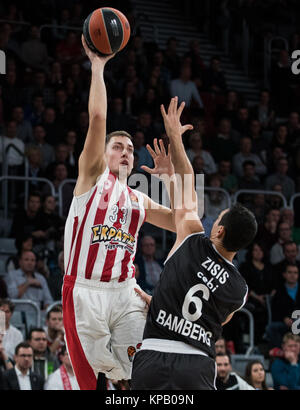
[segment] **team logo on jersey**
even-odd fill
[[[113,241],[127,245],[132,247],[135,243],[135,239],[131,234],[126,232],[121,229],[118,229],[114,227],[110,227],[107,225],[96,225],[92,227],[92,238],[91,242],[92,244],[102,242],[109,242]]]
[[[127,350],[128,357],[130,362],[132,362],[135,354],[136,352],[136,348],[133,346],[129,346]]]

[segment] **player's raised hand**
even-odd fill
[[[93,52],[88,46],[85,39],[83,33],[81,37],[83,47],[85,51],[86,54],[92,63],[96,61],[98,61],[105,65],[107,61],[108,61],[115,56],[115,54],[111,54],[106,56],[101,56]]]
[[[154,174],[160,176],[165,174],[171,176],[174,174],[174,167],[171,160],[170,147],[168,147],[168,152],[166,152],[164,144],[162,139],[159,140],[159,146],[156,137],[154,140],[153,150],[149,144],[146,145],[147,149],[151,156],[154,162],[154,168],[150,168],[146,166],[141,166],[142,169],[150,174]]]
[[[175,138],[181,136],[188,130],[192,130],[193,128],[192,124],[182,125],[180,119],[183,110],[185,106],[185,102],[182,102],[178,108],[178,97],[171,98],[167,113],[165,110],[164,105],[161,105],[161,112],[164,122],[165,129],[167,134],[169,138]]]

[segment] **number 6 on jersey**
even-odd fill
[[[196,321],[201,317],[202,313],[202,308],[203,304],[201,299],[197,296],[194,296],[195,292],[202,291],[204,300],[208,301],[210,293],[208,287],[202,284],[198,284],[189,289],[191,290],[189,290],[186,294],[182,308],[182,314],[185,319],[192,322]],[[189,308],[191,303],[195,305],[196,310],[192,315],[189,311]]]

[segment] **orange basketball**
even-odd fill
[[[102,55],[107,55],[115,53],[123,49],[129,41],[131,31],[129,23],[124,14],[114,8],[104,7],[95,10],[87,17],[83,25],[83,34],[88,46],[92,51]]]

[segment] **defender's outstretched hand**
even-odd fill
[[[185,102],[182,102],[178,109],[178,96],[171,99],[168,109],[168,112],[165,111],[164,105],[161,105],[161,113],[163,117],[165,129],[168,136],[170,138],[181,136],[188,130],[193,130],[193,125],[189,124],[183,126],[180,121],[181,114],[185,106]]]
[[[148,143],[146,146],[154,162],[154,168],[150,168],[146,166],[141,166],[142,169],[150,174],[155,174],[160,176],[165,174],[171,176],[174,174],[174,167],[171,160],[170,149],[170,145],[168,148],[168,153],[166,153],[165,147],[162,139],[159,140],[159,146],[155,137],[154,142],[154,151]]]

